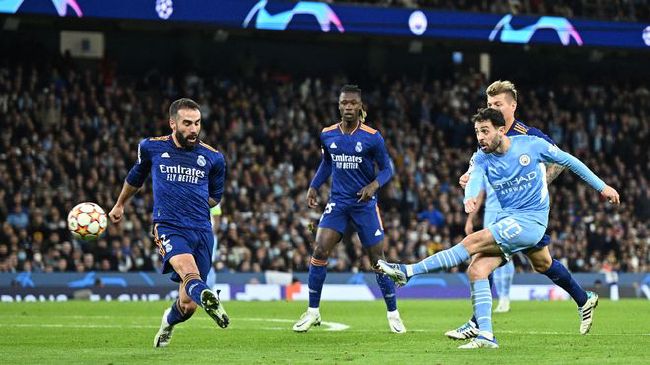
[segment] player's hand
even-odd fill
[[[470,174],[468,173],[464,173],[459,179],[459,184],[464,190],[470,178]]]
[[[307,195],[307,203],[309,208],[313,209],[318,207],[319,206],[318,197],[318,193],[316,189],[312,187],[311,186],[308,190]]]
[[[109,213],[109,217],[112,223],[116,223],[115,224],[120,222],[122,218],[124,210],[124,206],[122,205],[116,204]]]
[[[477,203],[477,198],[471,198],[469,199],[468,199],[464,202],[465,212],[469,214],[470,213],[474,212],[477,208],[478,204]]]
[[[474,230],[473,219],[467,219],[464,229],[466,235],[469,235],[474,232]]]
[[[367,185],[358,192],[356,195],[360,197],[357,202],[365,202],[372,198],[378,189],[379,188],[379,184],[375,179],[374,181]]]
[[[601,195],[605,197],[609,202],[615,205],[619,205],[620,204],[620,200],[619,193],[613,188],[607,185],[606,185],[604,189],[601,191]]]

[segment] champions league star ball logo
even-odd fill
[[[519,163],[523,166],[528,166],[530,163],[530,158],[528,155],[524,154],[519,157]]]
[[[355,151],[358,153],[362,152],[363,149],[362,144],[361,142],[357,142],[356,146],[355,147]]]
[[[649,26],[644,29],[642,34],[642,38],[646,46],[650,46],[650,26]]]
[[[206,161],[204,157],[205,156],[199,155],[201,156],[198,156],[197,160],[197,164],[202,167],[204,167],[206,165]]]
[[[160,18],[165,20],[167,19],[172,15],[173,11],[173,1],[171,0],[156,0],[155,10]]]

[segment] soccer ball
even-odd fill
[[[107,224],[107,218],[103,209],[97,204],[90,202],[84,202],[77,205],[69,212],[67,221],[68,223],[68,228],[73,236],[78,239],[85,240],[95,240],[106,230]]]

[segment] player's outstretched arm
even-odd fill
[[[550,144],[545,141],[541,146],[541,156],[549,162],[557,163],[568,168],[593,188],[598,191],[611,203],[616,205],[620,204],[620,198],[618,192],[613,188],[609,186],[586,166],[584,163],[575,157],[568,153],[563,151],[556,146]]]
[[[147,139],[143,139],[138,145],[137,158],[136,162],[129,172],[125,180],[123,187],[113,208],[109,213],[109,217],[113,223],[119,223],[122,218],[125,205],[128,201],[142,186],[151,168],[151,160],[147,148]]]
[[[139,188],[131,185],[125,181],[116,203],[112,209],[109,213],[109,217],[112,223],[118,223],[121,221],[123,214],[125,205],[129,200],[139,189]]]

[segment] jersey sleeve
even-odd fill
[[[374,157],[379,169],[376,179],[380,187],[386,184],[390,180],[393,175],[393,164],[385,146],[385,142],[383,138],[380,133],[377,133],[376,144],[374,150]]]
[[[151,160],[150,153],[148,150],[149,145],[147,139],[143,139],[138,145],[137,158],[136,162],[129,172],[126,178],[126,182],[130,185],[138,188],[142,186],[150,171],[151,167]]]
[[[218,204],[221,200],[223,193],[227,170],[225,160],[222,154],[219,153],[216,158],[211,169],[208,176],[209,192],[209,197],[215,200]]]
[[[321,135],[321,147],[322,155],[321,162],[314,177],[309,186],[318,190],[322,185],[330,176],[332,172],[332,164],[331,157],[322,141],[322,133]]]
[[[538,139],[534,139],[533,144],[533,148],[539,155],[543,161],[547,162],[556,163],[569,168],[572,171],[593,188],[598,191],[601,191],[605,188],[606,184],[582,162],[577,158],[544,140]]]
[[[539,137],[539,138],[543,139],[549,143],[553,145],[557,144],[547,135],[540,130],[536,128],[532,127],[529,127],[527,131],[527,135]]]
[[[484,153],[477,152],[474,157],[473,170],[465,190],[465,201],[472,198],[476,198],[484,187],[484,176],[486,175],[487,163]]]

